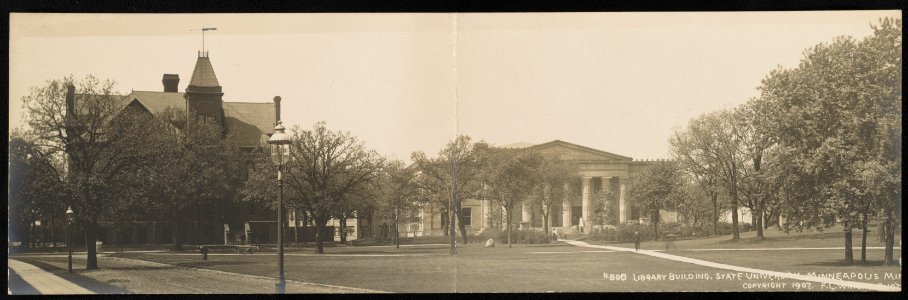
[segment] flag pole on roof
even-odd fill
[[[202,31],[202,50],[200,54],[200,57],[203,53],[207,58],[207,52],[205,52],[205,31],[210,31],[217,30],[217,28],[205,28],[203,27],[201,31]]]

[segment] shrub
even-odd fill
[[[601,228],[594,227],[589,235],[589,239],[597,241],[615,241],[618,235],[618,230],[616,226],[610,225],[606,225]]]
[[[543,244],[548,243],[552,240],[550,234],[547,234],[541,230],[531,229],[511,229],[511,242],[515,244]],[[507,244],[507,231],[503,230],[499,236],[499,242],[503,244]]]
[[[631,224],[629,225],[619,225],[617,228],[617,236],[616,240],[626,242],[635,240],[635,232],[639,233],[641,240],[652,240],[654,235],[653,234],[652,226],[648,224]]]

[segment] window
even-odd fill
[[[461,213],[461,219],[464,225],[469,226],[471,225],[471,208],[465,207],[463,207]]]

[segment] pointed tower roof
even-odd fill
[[[200,55],[197,60],[191,79],[189,83],[190,86],[205,87],[220,87],[214,71],[210,61],[206,54],[205,56]]]

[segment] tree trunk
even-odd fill
[[[156,221],[152,221],[151,239],[150,244],[152,244],[157,245],[158,243],[156,237]]]
[[[374,230],[373,232],[374,227],[373,220],[374,216],[374,212],[370,212],[367,217],[369,229],[368,234],[368,236],[370,239],[374,238]]]
[[[323,232],[326,226],[325,222],[321,221],[320,218],[315,218],[316,232],[315,241],[316,245],[315,250],[315,254],[322,254],[324,253],[323,242]]]
[[[732,240],[736,241],[740,239],[740,235],[738,227],[738,201],[737,192],[735,187],[733,187],[731,192],[732,194],[732,228],[733,236]]]
[[[460,202],[458,200],[457,209],[455,210],[457,219],[458,227],[460,230],[463,241],[464,244],[468,244],[467,232],[465,226],[466,226],[463,222],[463,216],[462,214],[463,210],[462,210]]]
[[[171,231],[172,235],[172,250],[177,251],[182,250],[182,246],[181,242],[179,238],[179,220],[177,216],[178,214],[176,210],[173,211]]]
[[[51,233],[52,247],[55,248],[57,247],[57,239],[56,234],[57,230],[55,222],[55,213],[51,213],[51,218],[50,223]]]
[[[395,208],[394,223],[394,228],[393,226],[394,231],[394,235],[395,245],[396,249],[399,249],[400,245],[399,224],[399,208]]]
[[[294,241],[295,243],[299,243],[299,234],[300,222],[299,218],[300,218],[299,208],[294,208],[293,213],[294,211]]]
[[[718,193],[714,192],[711,192],[711,195],[713,207],[713,214],[712,218],[713,228],[713,234],[714,236],[718,236],[718,221],[719,217],[717,197]]]
[[[302,214],[303,222],[302,221],[303,231],[303,246],[307,246],[306,245],[308,238],[308,234],[309,216],[307,212],[301,210]]]
[[[894,246],[894,222],[892,216],[891,217],[892,212],[887,212],[887,216],[885,222],[885,265],[895,265],[893,250]]]
[[[85,237],[86,243],[87,257],[86,270],[91,270],[98,269],[97,250],[96,244],[97,240],[97,232],[98,228],[98,224],[90,221],[86,222],[85,229]]]
[[[448,225],[450,237],[450,245],[451,249],[450,250],[452,255],[456,255],[456,228],[453,223],[455,222],[454,210],[453,207],[449,210],[449,223]]]
[[[443,225],[442,223],[443,235],[444,236],[448,236],[449,234],[450,218],[449,212],[451,211],[448,209],[442,208],[441,212]]]
[[[511,239],[512,221],[511,208],[507,209],[507,217],[506,215],[507,223],[507,239],[508,247],[511,248],[511,243],[512,243]]]
[[[659,218],[659,214],[658,210],[653,210],[651,219],[653,223],[654,231],[654,241],[658,241],[659,233],[658,228]]]
[[[757,231],[757,238],[759,239],[763,239],[764,237],[764,226],[763,228],[764,209],[762,204],[759,203],[756,205],[758,209],[756,213],[755,214],[756,217],[754,225]]]
[[[549,229],[548,218],[548,214],[547,214],[545,209],[542,210],[543,224],[544,232],[547,238],[547,240],[551,241],[551,234]]]
[[[863,213],[862,228],[861,254],[861,263],[866,262],[866,249],[868,229],[867,227],[868,219],[868,213],[866,207]]]
[[[845,259],[844,263],[847,265],[853,265],[853,252],[852,233],[852,229],[849,221],[844,222],[845,229]]]

